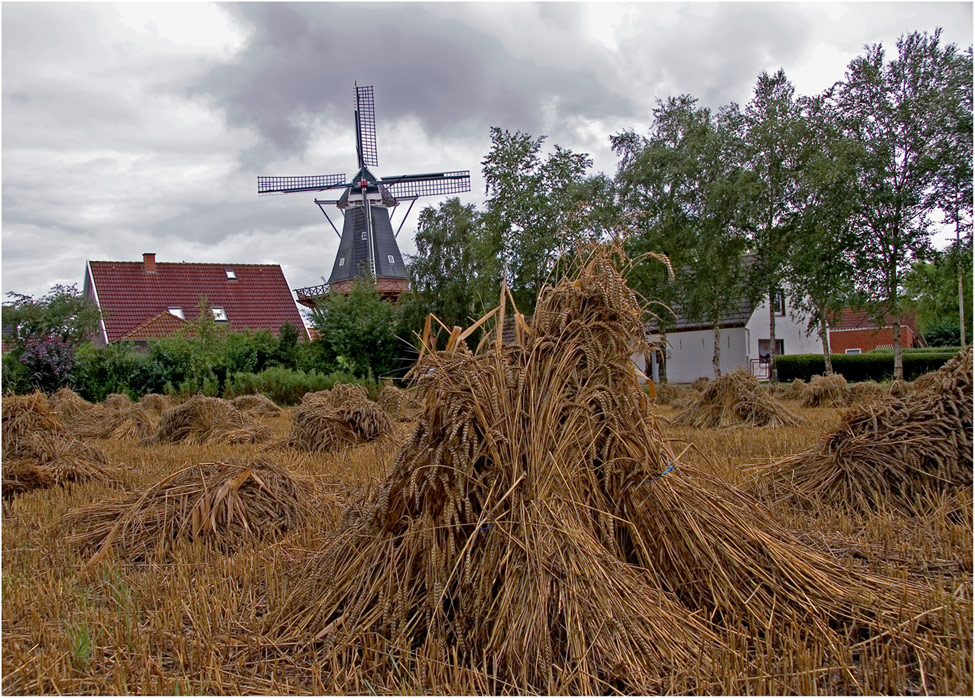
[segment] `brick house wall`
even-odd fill
[[[847,353],[857,353],[847,351],[859,349],[860,353],[866,353],[877,348],[892,347],[894,342],[892,328],[871,329],[829,330],[830,349],[832,353],[842,354]],[[909,326],[902,325],[901,330],[902,348],[911,348],[915,347],[915,334]]]

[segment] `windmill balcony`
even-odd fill
[[[310,308],[314,308],[316,300],[327,294],[329,289],[328,283],[315,286],[295,289],[298,303]]]

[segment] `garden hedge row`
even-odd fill
[[[894,358],[892,352],[871,352],[866,354],[853,355],[841,354],[831,354],[833,371],[842,375],[850,382],[870,380],[879,382],[892,379],[894,372]],[[825,362],[822,354],[796,354],[776,357],[779,381],[788,382],[800,379],[808,382],[813,376],[825,374]],[[955,352],[937,352],[931,351],[909,352],[905,351],[903,355],[904,379],[910,381],[928,372],[936,370],[953,357]]]

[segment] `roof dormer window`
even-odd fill
[[[168,312],[172,315],[180,319],[185,319],[184,313],[181,307],[174,306],[168,308]]]
[[[225,269],[226,276],[227,280],[237,280],[236,272],[232,269]]]
[[[228,322],[227,314],[224,308],[215,308],[210,309],[212,310],[213,317],[216,322]]]

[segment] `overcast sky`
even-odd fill
[[[353,84],[374,85],[380,175],[470,169],[473,191],[462,199],[480,206],[485,199],[480,163],[488,151],[490,126],[548,136],[547,143],[591,154],[597,170],[613,175],[616,163],[607,138],[625,128],[645,132],[656,99],[689,92],[707,106],[748,102],[758,73],[784,68],[800,94],[814,94],[843,78],[846,65],[868,44],[881,42],[892,53],[899,34],[943,27],[943,39],[967,48],[972,42],[972,3],[480,3],[64,4],[4,2],[2,10],[2,290],[43,295],[53,283],[82,284],[85,260],[138,260],[143,252],[156,252],[158,261],[280,263],[292,288],[318,284],[330,271],[338,239],[309,194],[257,197],[256,176],[355,172]],[[415,218],[426,198],[419,201],[398,239],[404,253],[414,253]]]

